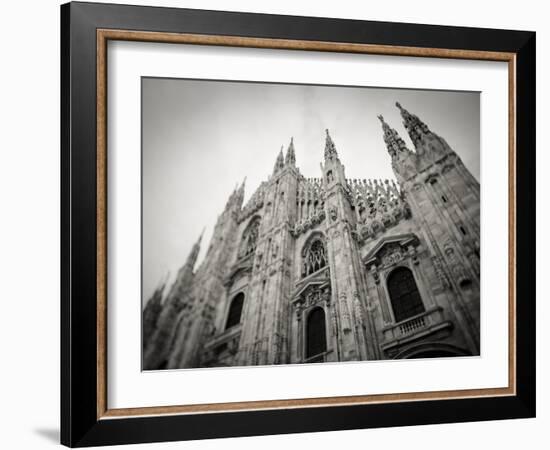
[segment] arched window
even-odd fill
[[[308,314],[306,328],[306,358],[310,358],[323,353],[327,351],[326,334],[325,313],[323,309],[319,307],[316,307]]]
[[[227,319],[226,326],[226,330],[239,324],[240,323],[243,306],[244,300],[244,294],[239,292],[233,299],[231,303]]]
[[[388,278],[387,284],[396,323],[400,322],[425,311],[425,309],[412,273],[408,268],[402,267],[398,267],[391,272]]]
[[[257,218],[252,219],[243,233],[239,253],[239,257],[244,257],[252,254],[255,252],[260,222],[260,217],[255,217]]]
[[[311,244],[304,254],[302,276],[307,276],[321,269],[327,265],[327,258],[325,248],[323,242],[319,239],[315,239]]]

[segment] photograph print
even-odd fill
[[[143,77],[142,82],[142,369],[150,370],[435,358],[480,356],[480,98],[478,92],[443,91]]]

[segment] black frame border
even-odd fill
[[[306,432],[534,417],[536,409],[535,388],[535,127],[535,57],[536,35],[532,32],[259,14],[74,2],[61,6],[61,387],[61,444],[73,447]],[[286,409],[105,419],[97,419],[97,309],[96,142],[96,30],[100,28],[334,42],[505,52],[516,54],[516,366],[516,396],[510,396]]]

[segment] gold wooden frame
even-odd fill
[[[516,117],[516,57],[515,53],[362,44],[237,37],[230,36],[167,33],[106,29],[97,29],[97,36],[97,353],[97,419],[108,419],[133,416],[145,416],[175,414],[187,414],[335,406],[411,401],[508,396],[516,395],[516,190],[515,168],[516,154],[515,139]],[[509,193],[509,228],[508,235],[509,257],[509,298],[508,387],[479,389],[438,391],[392,394],[254,401],[192,405],[157,406],[130,408],[108,409],[107,400],[107,366],[106,362],[107,342],[107,295],[106,291],[107,265],[106,195],[107,167],[107,44],[108,40],[113,40],[261,48],[389,55],[395,56],[426,57],[498,61],[508,62],[509,86],[508,92],[509,102],[509,167],[508,171]]]

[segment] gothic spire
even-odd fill
[[[232,192],[229,197],[227,201],[225,206],[225,210],[226,210],[230,209],[234,202],[237,192],[238,182],[237,184]]]
[[[334,160],[332,159],[338,160],[338,156],[335,145],[329,133],[329,129],[326,129],[326,135],[325,148],[324,152],[325,162],[328,160]]]
[[[200,250],[200,244],[205,230],[204,227],[198,239],[195,243],[194,243],[185,263],[178,271],[176,278],[167,296],[168,301],[172,301],[179,298],[181,293],[188,290],[191,285],[194,275],[194,269]]]
[[[296,162],[295,152],[293,140],[293,137],[291,137],[291,140],[287,150],[285,160],[285,164],[288,165],[294,166]]]
[[[281,148],[276,160],[274,168],[273,173],[277,173],[278,171],[284,167],[284,161],[283,150],[283,146],[281,146]]]
[[[405,143],[399,135],[396,130],[390,127],[385,121],[382,115],[377,116],[381,123],[384,134],[384,139],[388,151],[393,158],[399,156],[400,153],[405,152],[411,152],[407,148]]]
[[[163,294],[165,289],[166,283],[166,279],[157,285],[157,286],[154,291],[150,298],[147,302],[145,306],[146,309],[152,308],[156,306],[161,304],[163,298]]]
[[[383,130],[385,143],[392,160],[392,167],[397,178],[400,182],[409,178],[414,175],[417,171],[416,167],[417,163],[417,154],[408,149],[405,143],[396,130],[389,126],[380,114],[378,117],[381,122]]]
[[[245,188],[246,180],[246,175],[242,182],[237,191],[236,198],[237,205],[240,207],[242,206],[242,203],[244,199]]]
[[[410,113],[404,108],[403,108],[399,102],[395,102],[400,111],[403,119],[403,123],[411,139],[416,147],[421,140],[423,135],[429,133],[430,131],[426,124],[419,119],[416,115]]]
[[[200,251],[200,246],[201,242],[205,229],[204,227],[198,239],[193,246],[189,255],[186,262],[185,266],[191,270],[192,271],[196,263],[197,258]]]

